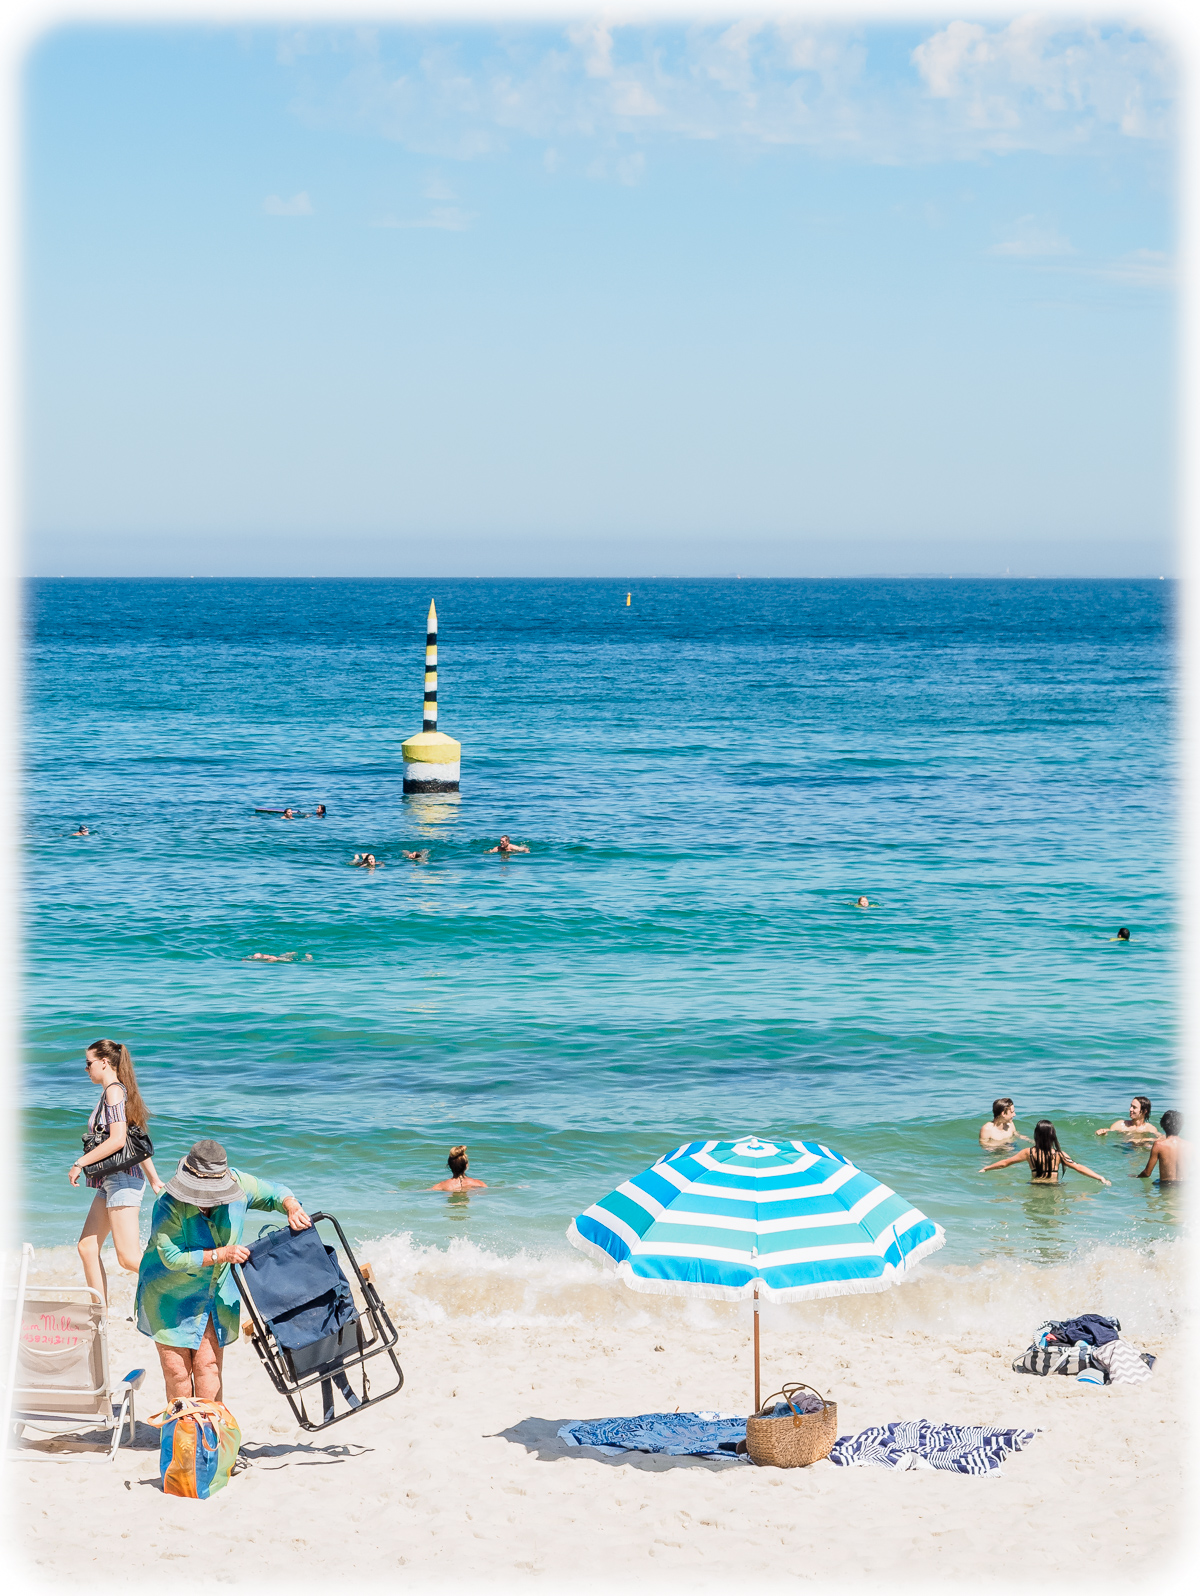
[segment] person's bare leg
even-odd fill
[[[108,1301],[107,1280],[101,1257],[102,1246],[110,1231],[109,1218],[104,1190],[97,1190],[95,1194],[77,1245],[87,1284],[101,1293],[106,1305]]]
[[[200,1347],[196,1351],[193,1358],[193,1372],[196,1398],[208,1401],[222,1401],[223,1351],[217,1340],[213,1320],[210,1316]]]
[[[167,1403],[191,1397],[193,1393],[193,1363],[194,1355],[192,1349],[171,1347],[156,1343],[163,1375]]]
[[[132,1206],[108,1209],[108,1219],[118,1263],[122,1269],[136,1274],[139,1270],[141,1255],[139,1224],[140,1209]]]

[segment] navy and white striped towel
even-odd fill
[[[1024,1449],[1039,1431],[945,1424],[936,1425],[924,1419],[881,1425],[837,1440],[829,1455],[831,1463],[843,1466],[874,1464],[889,1469],[931,1468],[976,1475],[995,1474],[1009,1454]]]

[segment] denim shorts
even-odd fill
[[[130,1207],[135,1208],[139,1207],[146,1182],[141,1172],[137,1171],[120,1171],[104,1178],[102,1185],[99,1189],[105,1193],[106,1209]]]

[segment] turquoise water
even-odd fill
[[[1142,1248],[1174,1229],[1172,1196],[1129,1178],[1141,1159],[1091,1134],[1146,1092],[1157,1115],[1176,1100],[1172,583],[1157,581],[726,581],[623,585],[607,581],[34,581],[28,590],[26,1236],[44,1247],[73,1242],[88,1202],[64,1178],[93,1099],[81,1049],[100,1034],[127,1041],[137,1061],[163,1173],[198,1135],[218,1136],[239,1166],[291,1183],[307,1205],[336,1212],[359,1239],[408,1233],[419,1247],[465,1238],[496,1257],[560,1247],[571,1215],[684,1139],[745,1133],[826,1140],[945,1225],[951,1264],[1012,1252],[1049,1261],[1101,1243]],[[981,1176],[976,1134],[996,1094],[1015,1097],[1023,1130],[1049,1113],[1068,1151],[1115,1181],[1110,1191],[1074,1175],[1062,1191],[1033,1190],[1016,1170]],[[434,596],[440,616],[440,725],[464,744],[460,802],[403,799],[400,742],[419,728],[425,610]],[[460,1140],[489,1190],[469,1202],[426,1192]],[[324,803],[327,820],[256,817],[255,806]],[[485,853],[503,829],[532,849],[507,863]],[[348,867],[363,847],[386,862],[374,876]],[[248,964],[250,953],[294,951],[293,964]],[[429,846],[425,867],[399,856]]]

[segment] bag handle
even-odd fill
[[[149,1418],[146,1422],[155,1427],[161,1428],[174,1420],[191,1416],[197,1416],[212,1421],[219,1417],[224,1405],[192,1397],[177,1399],[156,1416]]]
[[[777,1397],[782,1397],[788,1404],[796,1418],[807,1416],[796,1407],[793,1394],[799,1391],[809,1391],[820,1399],[824,1412],[830,1405],[827,1399],[814,1388],[803,1382],[786,1382],[782,1390],[768,1398],[761,1406],[755,1416],[771,1416],[768,1410],[772,1409]]]

